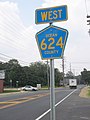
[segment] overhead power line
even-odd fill
[[[3,16],[5,20],[6,18],[8,18],[9,21],[8,24],[4,23],[2,24],[2,26],[0,26],[0,29],[2,29],[2,30],[5,28],[5,30],[7,33],[11,34],[11,33],[14,33],[15,34],[15,40],[17,38],[18,41],[21,39],[22,40],[23,39],[22,37],[25,37],[24,34],[20,32],[18,33],[15,24],[12,24],[12,23],[15,23],[15,21],[14,22],[11,16],[8,16],[5,13],[1,14],[0,12],[1,16]],[[15,45],[19,46],[19,47],[22,47],[23,49],[25,49],[25,46],[24,45],[22,45],[22,43],[19,44],[17,41],[14,40],[13,42],[13,39],[9,38],[8,36],[5,35],[5,36],[3,36],[2,34],[0,36],[2,36],[4,37],[7,38],[7,40],[14,44]],[[21,27],[17,22],[16,25],[20,26],[21,28],[23,29],[23,27]],[[7,17],[6,16],[7,16]],[[3,27],[3,28],[2,27]],[[28,36],[27,37],[28,37]]]
[[[7,57],[2,59],[5,61],[6,61],[6,58],[12,59],[16,59],[26,64],[31,64],[28,62],[24,61],[17,58],[12,57],[2,53],[0,53],[0,55],[5,56],[3,57]]]
[[[7,9],[2,9],[4,10],[0,9],[1,13],[0,11],[0,14],[5,21],[6,19],[6,22],[2,22],[2,25],[1,23],[0,28],[2,31],[0,35],[1,42],[12,47],[13,48],[19,49],[24,51],[23,53],[24,55],[25,51],[26,49],[27,51],[27,47],[28,43],[27,44],[23,44],[22,40],[26,40],[25,41],[28,39],[31,39],[33,36],[31,31],[30,34],[24,34],[28,32],[24,31],[26,30],[25,26],[23,24],[20,20],[20,19],[16,13],[15,12],[16,16],[15,18],[11,12],[9,16],[7,13]],[[19,20],[21,22],[20,25],[17,21]],[[7,35],[5,34],[3,34],[5,30],[6,34],[7,33]],[[10,37],[8,34],[11,34]],[[18,30],[20,29],[21,31]],[[17,32],[18,31],[20,32]]]

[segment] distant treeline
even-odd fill
[[[27,85],[37,86],[35,85],[40,84],[43,86],[48,86],[48,84],[50,80],[50,68],[49,64],[48,64],[44,62],[34,62],[32,63],[28,66],[21,66],[18,61],[19,60],[13,59],[11,59],[11,60],[5,63],[1,62],[0,63],[0,70],[5,70],[5,76],[4,85],[7,87],[19,87]],[[74,74],[70,71],[69,70],[65,76],[65,79],[74,78],[75,78],[79,81],[77,82],[80,83],[90,84],[90,71],[86,71],[88,70],[84,68],[84,70],[80,73],[82,74],[78,76],[74,76]],[[55,86],[59,86],[60,84],[60,80],[64,79],[63,78],[63,73],[58,70],[60,69],[54,68],[55,74]]]
[[[50,77],[49,73],[50,73],[50,69],[49,65],[45,64],[47,63],[41,62],[36,62],[32,63],[28,66],[24,66],[24,67],[20,65],[18,61],[15,59],[13,59],[5,63],[0,62],[0,70],[5,70],[5,80],[4,85],[8,87],[20,87],[28,84],[29,85],[36,86],[37,84],[41,84],[43,86],[48,86],[48,78]],[[60,80],[61,78],[62,80],[62,72],[61,74],[57,68],[55,68],[55,85],[58,86],[59,86]],[[49,76],[47,76],[47,72],[48,74]],[[47,68],[48,66],[48,70]]]

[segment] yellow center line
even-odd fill
[[[44,93],[46,94],[40,94],[26,97],[17,99],[15,99],[3,102],[0,102],[0,109],[8,108],[9,107],[19,104],[30,101],[30,100],[34,100],[45,96],[49,95],[49,93]]]
[[[39,99],[40,98],[46,96],[47,96],[51,93],[43,93],[45,94],[40,94],[26,97],[16,99],[10,100],[4,102],[0,102],[0,109],[8,108],[9,107],[19,104],[27,102],[31,100]],[[58,90],[55,92],[60,92]]]

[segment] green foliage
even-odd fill
[[[87,71],[84,67],[84,69],[81,73],[81,78],[85,84],[90,84],[90,71]]]
[[[60,86],[60,80],[64,79],[63,78],[62,72],[61,74],[57,68],[55,70],[55,86]]]
[[[47,69],[48,66],[48,72],[50,75],[50,70],[49,66],[50,65],[46,66],[48,65],[42,62],[36,62],[32,63],[28,66],[26,66],[22,67],[16,59],[13,59],[11,60],[6,63],[0,63],[0,70],[3,70],[4,68],[5,72],[5,86],[12,87],[17,87],[17,86],[19,87],[24,86],[28,84],[29,85],[36,86],[37,84],[41,84],[43,86],[48,86]],[[62,75],[56,67],[55,72],[55,85],[58,86],[59,86],[60,80],[61,78],[62,80]]]
[[[4,90],[4,93],[8,93],[15,92],[20,92],[20,90]]]
[[[73,79],[74,78],[74,74],[70,71],[68,71],[68,74],[67,72],[66,76],[68,79]]]
[[[90,98],[90,88],[88,91],[88,95]]]

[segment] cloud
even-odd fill
[[[77,62],[77,66],[75,63],[74,69],[77,69],[79,66],[79,70],[77,70],[79,73],[81,69],[82,71],[82,66],[83,66],[85,65],[81,65],[78,63],[88,62],[86,61],[90,62],[90,58],[89,53],[90,49],[89,44],[90,46],[90,37],[88,33],[87,19],[86,18],[87,12],[88,12],[89,15],[90,11],[90,7],[88,7],[90,2],[89,0],[87,0],[87,5],[85,5],[85,1],[83,0],[54,0],[44,0],[44,4],[43,2],[42,7],[49,7],[56,6],[67,5],[68,9],[68,20],[64,22],[60,22],[54,23],[53,24],[59,27],[66,28],[69,32],[69,34],[65,50],[65,56],[69,62],[69,63],[66,64],[70,64],[71,61],[74,65],[74,62]],[[88,68],[89,69],[90,69],[90,65],[88,64],[84,66]],[[57,66],[59,65],[56,62]],[[87,11],[85,10],[87,9]]]
[[[37,61],[41,60],[40,55],[36,42],[35,38],[35,34],[39,28],[42,29],[44,25],[34,28],[34,26],[32,25],[26,27],[23,23],[23,22],[19,8],[18,4],[15,2],[0,2],[0,53],[6,54],[7,55],[17,59],[18,58],[24,61],[31,62]],[[69,34],[65,50],[65,57],[67,66],[69,66],[70,62],[71,62],[74,69],[79,69],[76,71],[80,72],[83,69],[81,64],[74,64],[74,62],[81,63],[85,62],[88,63],[90,62],[90,58],[89,54],[90,48],[90,37],[88,33],[88,29],[86,18],[87,12],[89,15],[90,11],[90,7],[88,7],[90,2],[89,0],[87,0],[87,10],[86,8],[85,1],[83,0],[44,0],[44,1],[41,7],[43,8],[48,7],[56,6],[67,5],[68,7],[68,20],[63,22],[59,22],[53,23],[54,25],[67,29],[69,32]],[[55,66],[59,68],[59,64],[61,64],[61,60],[55,60]],[[0,58],[1,60],[5,60],[5,56],[1,56],[1,54],[0,54]],[[87,64],[84,66],[88,69],[90,69],[90,65],[88,64]],[[49,24],[45,24],[46,28],[48,25]],[[69,70],[69,68],[64,68],[67,70]],[[3,57],[3,59],[2,59],[1,58]]]
[[[28,63],[34,61],[36,61],[38,59],[36,51],[38,51],[36,47],[35,34],[36,30],[32,27],[34,26],[27,26],[29,27],[24,26],[24,25],[20,17],[20,12],[17,4],[12,2],[0,2],[0,53],[7,54],[5,55],[11,56],[17,59],[17,58],[23,60],[23,61],[27,61]],[[37,57],[34,57],[35,56]]]

